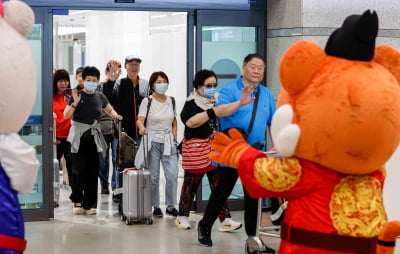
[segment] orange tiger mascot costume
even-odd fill
[[[400,233],[400,222],[388,222],[384,208],[382,191],[386,174],[384,165],[399,145],[400,135],[400,53],[389,46],[374,46],[378,30],[378,18],[376,12],[366,11],[363,15],[351,15],[344,21],[343,25],[332,33],[324,50],[311,41],[301,41],[291,46],[283,56],[280,66],[280,78],[283,87],[278,99],[279,107],[274,116],[271,128],[272,137],[275,149],[282,157],[270,157],[248,145],[236,129],[231,129],[228,136],[219,132],[213,143],[214,152],[210,153],[210,158],[223,164],[227,164],[237,169],[244,186],[253,197],[285,197],[288,203],[281,229],[281,242],[278,253],[312,254],[317,253],[331,254],[358,253],[393,253],[395,240]]]

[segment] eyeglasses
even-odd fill
[[[263,66],[249,65],[246,66],[250,69],[250,70],[254,72],[256,71],[261,72],[263,71],[265,67]]]
[[[217,83],[207,83],[209,84],[204,84],[205,87],[210,88],[216,88],[217,87]]]

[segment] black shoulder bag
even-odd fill
[[[247,134],[248,136],[251,132],[253,127],[256,114],[258,105],[259,95],[259,88],[256,89],[258,89],[256,93],[256,97],[255,99],[253,108],[252,113],[251,119],[247,130]]]
[[[247,130],[247,136],[249,136],[252,130],[254,123],[257,110],[259,98],[259,88],[256,89],[258,89],[256,93],[256,97],[255,99],[253,108],[252,113],[251,119]],[[253,147],[257,149],[262,150],[262,149],[264,145],[262,142],[257,142],[254,144],[252,144],[252,148]]]

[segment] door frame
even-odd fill
[[[23,213],[25,221],[40,221],[47,220],[54,217],[53,190],[53,136],[52,101],[52,59],[53,42],[52,33],[52,16],[51,9],[47,7],[37,7],[33,9],[35,16],[35,24],[40,24],[42,33],[42,52],[41,61],[42,65],[41,72],[36,74],[41,76],[42,84],[37,85],[41,86],[42,98],[42,165],[43,191],[43,207],[35,209],[23,209]]]
[[[214,10],[196,10],[196,23],[195,32],[196,36],[195,69],[196,72],[202,69],[202,28],[204,26],[230,26],[257,27],[257,52],[265,58],[265,8],[247,11],[236,11]],[[204,212],[208,202],[208,198],[203,202],[202,188],[202,184],[200,184],[196,194],[196,200],[193,209],[199,212]],[[241,200],[228,200],[228,205],[230,210],[244,210],[244,199]],[[192,82],[188,82],[188,91],[193,91],[193,87]]]
[[[53,42],[53,11],[58,9],[77,10],[84,10],[133,11],[139,11],[134,6],[130,8],[117,8],[111,3],[109,7],[81,6],[77,3],[76,5],[66,6],[32,6],[35,16],[35,24],[42,24],[42,64],[41,73],[37,74],[42,76],[42,84],[37,84],[42,86],[42,113],[43,135],[42,133],[43,157],[42,165],[43,169],[43,208],[23,210],[25,221],[42,221],[54,218],[53,195],[53,139],[52,99]],[[237,10],[202,10],[184,9],[176,7],[168,10],[155,8],[145,9],[140,9],[140,11],[170,11],[187,12],[187,55],[188,59],[187,64],[187,94],[194,89],[192,83],[194,77],[194,73],[199,70],[201,63],[201,38],[201,26],[208,25],[245,26],[258,26],[258,50],[261,55],[264,55],[265,48],[264,29],[264,20],[265,7],[262,11],[250,10],[239,11]],[[242,208],[242,204],[237,208],[235,204],[231,204],[231,209],[236,210]],[[198,209],[206,206],[203,204],[199,204]],[[201,200],[201,196],[198,196],[197,200]],[[202,193],[200,187],[198,193]]]

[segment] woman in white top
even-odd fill
[[[172,97],[165,95],[169,85],[168,77],[164,72],[161,71],[152,73],[148,83],[153,93],[150,97],[144,98],[139,108],[137,124],[140,135],[148,135],[141,142],[148,145],[147,161],[147,166],[151,173],[151,188],[152,196],[153,216],[162,217],[163,213],[160,208],[159,182],[160,172],[160,162],[163,164],[164,174],[166,181],[165,189],[166,205],[166,214],[176,217],[179,214],[175,207],[177,200],[178,157],[176,144],[177,138],[177,125],[176,114]],[[138,162],[136,158],[135,165],[139,167]],[[139,150],[138,155],[141,155]]]

